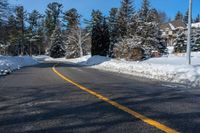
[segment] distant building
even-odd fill
[[[166,40],[167,44],[167,46],[173,46],[173,43],[177,36],[177,32],[181,30],[187,35],[187,24],[186,24],[181,20],[176,20],[172,21],[168,23],[161,24],[160,27],[162,34],[162,38],[163,36]],[[192,23],[192,33],[200,32],[200,22],[196,23]]]
[[[195,32],[200,31],[200,22],[196,23],[192,23],[192,31]]]
[[[181,20],[175,20],[173,21],[172,21],[168,23],[161,24],[160,27],[162,34],[162,38],[163,36],[166,40],[167,44],[167,46],[173,46],[173,43],[177,36],[177,32],[181,30],[184,32],[186,31],[187,27],[187,25]]]

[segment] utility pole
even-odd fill
[[[192,0],[189,0],[189,8],[188,23],[188,30],[187,45],[187,56],[186,54],[187,64],[190,65],[191,63],[191,26],[192,12]]]

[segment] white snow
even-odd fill
[[[174,52],[174,47],[172,46],[168,46],[167,49],[168,49],[168,53],[171,54]]]
[[[39,55],[41,56],[34,56],[34,59],[38,61],[39,62],[66,62],[79,63],[85,61],[86,61],[92,56],[89,55],[78,58],[69,59],[63,58],[52,58],[48,56],[44,55]]]
[[[33,57],[25,56],[14,56],[16,57],[8,56],[4,56],[0,55],[0,75],[4,75],[8,74],[17,69],[20,69],[21,67],[34,65],[37,64],[37,61],[32,58]]]

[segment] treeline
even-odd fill
[[[188,22],[189,10],[188,10],[184,13],[186,14],[183,14],[179,11],[177,12],[174,19],[177,20],[181,20],[187,24]],[[192,22],[195,23],[200,22],[200,15],[199,14],[195,17],[197,18],[192,18]]]
[[[73,8],[64,12],[63,5],[57,2],[49,3],[44,15],[35,10],[30,13],[27,13],[23,6],[17,6],[11,9],[7,0],[2,0],[0,3],[0,50],[1,54],[14,55],[33,55],[46,54],[56,58],[60,57],[73,58],[82,56],[87,54],[107,56],[118,58],[123,58],[137,60],[152,56],[155,51],[161,54],[165,53],[166,45],[160,33],[159,24],[167,21],[168,19],[165,13],[158,11],[150,6],[149,0],[143,0],[141,8],[137,11],[134,8],[134,2],[131,0],[122,0],[120,8],[112,8],[109,13],[109,16],[104,16],[100,10],[93,10],[91,14],[91,20],[85,20],[85,28],[81,27],[81,15]]]

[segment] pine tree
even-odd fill
[[[73,8],[69,10],[64,13],[64,18],[63,16],[64,21],[68,22],[67,23],[66,28],[67,26],[67,30],[69,30],[77,28],[80,23],[81,14],[80,16],[75,8]]]
[[[199,36],[197,40],[196,41],[196,45],[199,52],[200,50],[200,33]]]
[[[16,22],[18,30],[19,46],[20,50],[20,54],[23,55],[25,54],[25,25],[26,15],[26,11],[25,11],[23,6],[17,6],[16,9],[15,14],[16,12]]]
[[[77,10],[73,8],[69,10],[64,13],[64,19],[67,23],[66,27],[67,31],[67,37],[65,43],[66,41],[67,47],[67,53],[66,57],[69,58],[74,58],[83,56],[86,52],[85,43],[89,38],[89,33],[85,32],[80,26],[80,17],[82,17],[78,14]]]
[[[61,30],[59,26],[56,26],[54,31],[51,37],[51,42],[50,53],[49,53],[51,57],[56,58],[64,57],[65,55],[65,51],[66,53],[65,49],[62,36]]]
[[[161,36],[159,26],[158,13],[156,9],[151,9],[150,4],[148,0],[143,0],[143,3],[141,8],[139,12],[139,21],[137,27],[136,35],[140,37],[141,37],[142,45],[142,46],[145,51],[146,56],[147,58],[152,56],[152,52],[155,51],[159,51],[157,52],[163,53],[165,48],[165,45]]]
[[[179,31],[176,38],[174,42],[174,51],[177,53],[185,53],[186,51],[186,45],[187,47],[186,40],[186,36],[184,32],[183,31]]]
[[[46,34],[47,32],[47,37],[51,37],[52,34],[55,29],[56,25],[61,22],[59,21],[61,20],[59,20],[61,12],[62,12],[62,4],[56,3],[58,2],[55,2],[48,4],[47,8],[45,14],[46,12],[45,25],[47,31]]]
[[[176,20],[183,20],[183,15],[179,10],[176,14],[175,19]]]
[[[152,53],[152,51],[159,51],[161,53],[165,52],[163,51],[164,47],[163,41],[161,36],[159,28],[158,23],[153,22],[149,23],[145,22],[146,23],[142,23],[139,27],[140,29],[144,29],[142,31],[138,31],[138,36],[142,37],[141,38],[143,47],[145,51],[145,53],[147,57],[151,57]]]
[[[18,30],[17,23],[16,19],[14,15],[10,15],[12,16],[9,16],[8,21],[7,28],[9,32],[8,36],[9,40],[8,38],[10,44],[8,52],[12,55],[18,55],[18,51],[19,53],[18,48]]]
[[[159,18],[159,14],[157,10],[154,8],[149,10],[148,18],[148,22],[154,22],[159,23],[160,22]]]
[[[195,35],[195,40],[194,38],[195,42],[194,47],[193,46],[193,51],[200,51],[200,31],[197,31]]]
[[[41,34],[40,35],[41,26],[42,26],[41,24],[43,16],[37,11],[35,10],[33,10],[32,13],[30,13],[27,20],[29,24],[29,26],[27,36],[29,43],[29,55],[32,55],[33,52],[32,45],[34,45],[39,48],[38,49],[40,52],[38,53],[41,53],[41,49],[40,48],[42,41],[43,38]]]
[[[113,50],[114,44],[118,42],[119,33],[118,28],[117,21],[117,17],[118,9],[117,8],[113,8],[110,10],[110,14],[108,19],[109,23],[108,21],[110,36],[110,41],[109,56],[112,57],[113,57]]]
[[[38,53],[39,55],[44,54],[47,49],[48,49],[46,45],[44,44],[46,44],[45,41],[46,36],[45,33],[45,28],[44,24],[45,26],[44,20],[45,22],[43,15],[42,17],[38,24],[38,29],[37,34],[38,38],[37,36],[38,49]]]
[[[0,23],[2,23],[6,21],[7,20],[9,19],[7,18],[11,15],[11,11],[9,5],[8,0],[1,0],[0,3]]]
[[[103,16],[101,11],[99,10],[92,10],[91,16],[91,20],[85,20],[85,24],[87,25],[86,28],[89,32],[92,32],[93,27],[96,25],[98,25],[96,24],[103,21]]]
[[[92,43],[91,52],[92,56],[96,55],[107,56],[109,51],[110,39],[108,26],[106,21],[104,17],[104,21],[102,22],[97,22],[96,25],[93,26],[92,33]]]
[[[189,10],[187,10],[184,16],[183,20],[185,24],[188,24]]]
[[[143,0],[141,9],[139,10],[139,14],[140,20],[144,22],[148,22],[149,20],[148,15],[149,17],[150,9],[150,4],[149,0]]]
[[[198,14],[194,21],[197,23],[198,22],[200,22],[200,15]]]
[[[121,2],[121,6],[119,10],[117,22],[118,26],[118,30],[119,30],[120,37],[125,38],[128,36],[129,22],[130,22],[132,17],[133,17],[134,13],[133,3],[132,0],[122,0]]]
[[[1,46],[4,51],[4,54],[8,53],[7,52],[7,48],[9,45],[9,32],[7,26],[8,17],[11,13],[11,11],[9,5],[8,0],[1,0],[0,3],[0,42]]]
[[[100,55],[107,56],[109,55],[110,41],[110,35],[108,25],[106,20],[105,17],[103,22],[102,29],[102,42],[103,44],[101,53],[103,53]]]
[[[158,15],[159,23],[162,23],[160,24],[165,23],[170,19],[168,18],[166,13],[162,11],[158,11]]]

